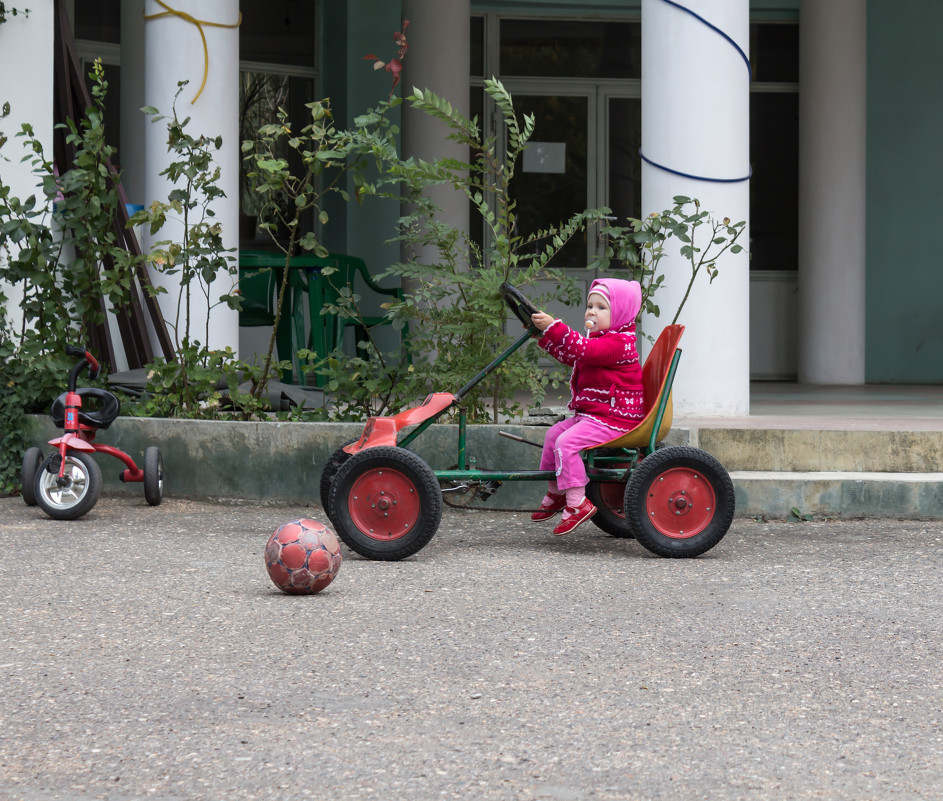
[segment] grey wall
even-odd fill
[[[866,381],[881,383],[935,383],[943,381],[943,274],[938,235],[943,217],[943,105],[943,50],[939,47],[943,20],[943,4],[935,0],[868,0],[868,61],[867,288]]]

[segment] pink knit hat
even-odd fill
[[[595,293],[603,297],[608,303],[610,307],[610,330],[617,330],[630,323],[634,323],[641,306],[641,285],[636,281],[630,281],[622,279],[607,279],[594,280],[587,295]]]

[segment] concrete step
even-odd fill
[[[735,487],[738,515],[759,518],[788,519],[794,511],[815,517],[943,518],[943,426],[940,421],[910,421],[902,431],[900,422],[878,419],[816,420],[765,420],[754,417],[742,420],[686,419],[671,432],[671,440],[699,447],[716,457],[729,471]]]
[[[829,428],[791,428],[783,429],[710,427],[688,427],[690,442],[714,455],[731,471],[820,472],[934,473],[943,471],[943,430],[920,430]]]
[[[943,518],[943,473],[905,473],[830,471],[807,472],[761,471],[730,471],[735,489],[738,516],[771,519],[789,519],[793,510],[814,517],[932,519]]]

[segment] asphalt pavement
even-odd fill
[[[738,520],[718,547],[696,560],[663,560],[587,525],[561,540],[520,513],[447,511],[435,539],[414,557],[399,563],[368,562],[346,550],[337,580],[318,596],[284,596],[268,580],[261,552],[277,525],[298,517],[324,518],[318,507],[227,505],[172,499],[152,509],[138,497],[105,498],[79,522],[55,522],[15,497],[0,500],[0,799],[87,801],[91,799],[298,799],[413,801],[432,799],[637,799],[666,801],[748,799],[940,799],[943,795],[943,599],[940,590],[942,522],[789,522]]]

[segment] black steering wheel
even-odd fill
[[[531,315],[539,311],[529,299],[516,287],[505,282],[500,285],[499,291],[503,299],[513,313],[522,323],[525,327],[533,329],[534,333],[538,331],[531,318]]]

